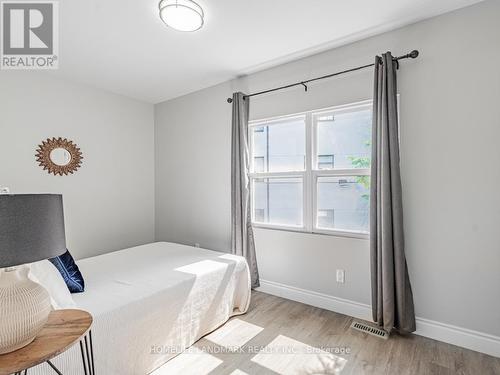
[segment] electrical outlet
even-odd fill
[[[336,279],[337,283],[345,283],[345,271],[342,269],[337,269],[336,272]]]

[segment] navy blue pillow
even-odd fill
[[[61,274],[68,288],[71,293],[79,293],[84,291],[84,280],[82,275],[72,256],[68,250],[63,254],[59,256],[49,259],[55,266]]]

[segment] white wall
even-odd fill
[[[153,106],[130,99],[83,86],[67,83],[36,72],[22,71],[1,71],[0,79],[0,185],[10,187],[12,193],[46,192],[63,194],[67,240],[67,246],[77,259],[153,241],[154,235],[154,155]],[[48,137],[65,137],[73,141],[80,147],[84,157],[82,166],[75,174],[61,177],[50,175],[39,166],[35,159],[36,146]]]
[[[230,107],[225,100],[235,90],[252,92],[364,64],[373,60],[374,55],[390,50],[396,55],[419,49],[422,55],[416,61],[403,61],[399,76],[399,89],[401,96],[401,132],[402,168],[408,265],[413,286],[417,316],[500,336],[500,247],[497,234],[500,221],[500,167],[500,148],[498,144],[500,137],[500,1],[487,1],[480,4],[359,42],[232,81],[157,105],[155,109],[156,155],[156,239],[192,244],[199,242],[204,247],[227,251],[230,244]],[[262,279],[369,304],[370,294],[368,241],[362,240],[256,229],[256,239],[259,265]],[[372,89],[372,70],[366,70],[312,85],[306,94],[299,88],[254,98],[251,103],[251,118],[255,119],[353,102],[370,98]],[[335,281],[335,268],[346,269],[346,284],[339,286]]]

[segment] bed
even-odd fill
[[[166,242],[157,242],[81,260],[77,263],[86,281],[86,292],[73,295],[77,307],[89,311],[95,317],[92,330],[96,371],[100,375],[147,375],[181,352],[203,336],[221,326],[232,316],[246,313],[250,300],[250,280],[248,267],[244,257]],[[52,361],[63,373],[72,375],[83,374],[79,348],[75,346]],[[46,363],[29,370],[31,374],[47,375],[52,373]]]

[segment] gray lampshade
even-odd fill
[[[48,194],[24,194],[0,195],[0,268],[9,267],[38,261],[58,256],[65,252],[66,247],[62,195]]]

